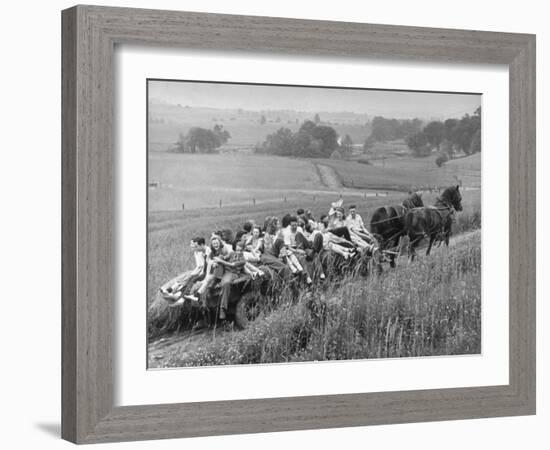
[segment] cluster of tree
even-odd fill
[[[381,142],[407,138],[407,137],[420,131],[422,126],[422,122],[419,118],[411,119],[389,119],[379,116],[375,116],[371,122],[371,134],[369,138],[371,144],[375,142]]]
[[[256,152],[281,156],[308,157],[319,158],[330,157],[335,150],[341,149],[338,140],[338,136],[335,130],[329,126],[317,124],[313,121],[308,120],[303,123],[297,132],[293,132],[289,128],[283,127],[267,136],[264,142],[256,147]],[[348,147],[343,151],[351,153],[351,147],[353,144],[349,136],[346,142]]]
[[[439,121],[434,121],[427,124],[422,130],[406,138],[406,143],[416,156],[428,156],[435,148],[441,155],[445,154],[445,158],[439,158],[440,165],[453,157],[458,150],[468,155],[481,151],[481,106],[474,111],[473,115],[466,114],[460,119],[448,119],[443,122]]]
[[[185,135],[180,133],[179,138],[175,145],[175,151],[181,153],[215,153],[217,149],[227,142],[231,137],[230,133],[224,129],[222,125],[216,124],[211,130],[199,127],[192,127]]]

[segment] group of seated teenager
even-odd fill
[[[202,301],[204,305],[210,289],[219,281],[221,286],[220,319],[225,319],[233,281],[246,274],[254,279],[263,276],[266,271],[283,278],[295,276],[302,277],[306,284],[310,285],[316,280],[324,280],[326,276],[323,269],[322,257],[331,251],[347,260],[357,254],[367,252],[373,254],[376,250],[376,242],[364,224],[354,205],[349,206],[347,216],[340,200],[331,205],[330,211],[316,220],[310,212],[299,208],[294,215],[288,214],[280,219],[273,216],[267,217],[261,226],[252,221],[247,221],[237,233],[216,232],[211,235],[208,244],[204,237],[193,238],[190,245],[195,258],[195,269],[186,272],[160,288],[164,298],[171,301],[171,307],[183,304],[186,299],[195,302]]]

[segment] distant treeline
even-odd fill
[[[466,114],[460,119],[451,118],[444,121],[433,121],[423,126],[423,122],[417,118],[408,120],[389,119],[382,117],[374,117],[371,124],[372,128],[371,134],[364,144],[365,153],[378,142],[403,139],[416,157],[428,156],[435,150],[439,151],[438,165],[442,164],[447,160],[453,158],[456,152],[462,152],[467,155],[481,151],[481,107],[478,107],[472,115]]]
[[[373,118],[371,124],[372,130],[369,138],[371,142],[379,142],[403,139],[420,131],[421,131],[423,122],[417,118],[409,120],[389,119],[379,116]]]
[[[448,159],[452,159],[457,151],[460,151],[467,155],[473,154],[481,151],[481,106],[474,111],[473,115],[466,114],[460,119],[448,119],[444,121],[433,121],[429,123],[420,131],[410,136],[406,140],[407,144],[416,156],[425,156],[430,154],[435,149],[440,153],[438,166],[442,164]]]
[[[374,117],[370,123],[372,132],[363,145],[363,150],[366,154],[378,142],[403,140],[415,156],[421,157],[431,155],[435,149],[439,154],[436,164],[440,165],[454,157],[458,151],[468,155],[481,151],[481,106],[472,115],[466,114],[461,119],[451,118],[444,121],[431,121],[424,126],[423,121],[417,118],[411,119],[403,119],[385,118],[380,116]],[[348,134],[341,138],[333,127],[321,121],[317,113],[314,120],[306,120],[296,132],[284,126],[273,133],[267,135],[264,141],[255,145],[255,152],[272,155],[311,158],[328,158],[347,159],[352,156],[353,142]],[[185,134],[181,133],[175,145],[175,151],[182,153],[214,153],[231,138],[231,134],[220,124],[216,124],[212,129],[193,127]]]
[[[283,127],[273,133],[268,135],[263,143],[256,144],[256,152],[273,155],[299,157],[322,158],[334,157],[335,158],[344,158],[351,155],[353,143],[351,139],[347,134],[340,143],[336,130],[330,126],[326,125],[321,125],[318,120],[315,121],[307,120],[300,127],[298,131],[294,132],[288,128]]]

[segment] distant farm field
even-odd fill
[[[149,152],[148,170],[149,194],[149,211],[160,211],[216,207],[225,206],[251,205],[268,202],[292,201],[304,198],[325,197],[341,193],[361,197],[363,193],[371,195],[375,192],[385,195],[387,191],[427,190],[460,183],[467,188],[480,188],[481,160],[479,155],[454,160],[439,168],[434,164],[435,156],[420,158],[406,156],[372,160],[369,165],[353,160],[315,159],[300,159],[243,153],[199,154],[182,154],[166,152]],[[322,168],[332,171],[330,179],[326,178],[327,171]]]
[[[219,206],[220,200],[224,206],[245,203],[251,204],[255,201],[280,200],[286,197],[296,197],[298,191],[312,191],[324,189],[315,166],[306,160],[254,155],[232,154],[195,155],[158,152],[150,152],[148,182],[159,182],[159,187],[149,190],[149,211],[182,209],[182,204],[188,209]]]
[[[480,188],[481,184],[481,163],[480,154],[450,161],[441,167],[437,167],[435,163],[436,155],[420,158],[408,155],[406,156],[371,159],[370,164],[363,164],[353,161],[337,160],[331,159],[319,160],[320,163],[328,165],[336,170],[345,186],[355,188],[406,190],[423,190],[432,187],[448,186],[454,183],[459,183],[466,187]]]

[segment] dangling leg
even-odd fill
[[[392,247],[390,248],[398,248],[398,254],[402,253],[401,252],[401,237],[397,237],[392,240]],[[397,255],[393,253],[391,254],[390,255],[390,267],[392,268],[396,268],[396,264],[395,260]]]
[[[429,242],[428,247],[426,252],[426,256],[428,256],[430,253],[433,243],[435,239],[435,235],[431,234],[429,238]]]
[[[221,280],[221,292],[220,307],[219,318],[223,320],[226,319],[226,314],[228,309],[229,301],[231,290],[231,282],[239,276],[231,272],[227,271],[224,274]]]
[[[449,226],[445,231],[445,244],[447,248],[449,246],[450,238],[450,237],[452,230]]]

